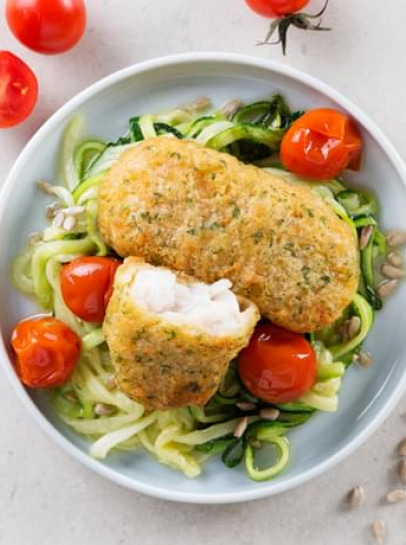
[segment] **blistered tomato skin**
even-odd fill
[[[296,400],[311,389],[316,380],[316,371],[317,365],[316,358],[313,348],[303,335],[286,330],[266,321],[262,321],[258,324],[248,347],[239,354],[238,361],[238,369],[241,380],[248,391],[254,396],[263,401],[274,404],[287,403]]]
[[[101,323],[104,319],[106,309],[112,293],[114,279],[117,268],[120,266],[121,262],[115,259],[106,257],[89,256],[76,258],[70,263],[61,269],[60,279],[62,295],[66,305],[76,316],[85,321],[95,323]]]
[[[341,175],[345,169],[359,170],[361,162],[362,146],[362,138],[359,130],[353,120],[342,112],[332,109],[316,109],[306,113],[294,122],[283,138],[280,150],[281,163],[290,171],[300,176],[316,180],[331,180]]]
[[[16,357],[14,363],[17,374],[24,385],[33,388],[47,388],[61,386],[69,380],[78,362],[81,348],[81,339],[77,334],[61,321],[51,317],[24,320],[17,325],[12,333],[11,342]]]

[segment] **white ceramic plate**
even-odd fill
[[[266,98],[276,92],[282,93],[293,107],[306,109],[318,106],[331,106],[346,110],[355,118],[362,129],[365,143],[364,169],[359,174],[351,175],[351,181],[374,190],[380,199],[384,227],[406,229],[406,170],[393,148],[376,126],[356,107],[343,97],[322,83],[293,69],[268,61],[228,54],[189,54],[150,61],[125,69],[93,85],[66,104],[36,134],[19,157],[6,182],[0,198],[0,296],[1,306],[0,327],[2,338],[0,349],[1,363],[16,393],[29,412],[46,432],[66,451],[86,466],[108,479],[137,491],[162,498],[193,503],[225,503],[256,499],[290,489],[327,470],[352,452],[371,435],[393,408],[405,389],[406,323],[406,284],[379,314],[368,342],[368,349],[373,352],[376,363],[371,369],[363,370],[353,367],[348,372],[341,392],[339,412],[332,414],[316,414],[310,422],[289,434],[292,444],[292,458],[290,468],[271,482],[259,483],[250,481],[241,469],[228,470],[218,460],[210,463],[198,479],[189,480],[181,474],[161,465],[143,452],[114,454],[102,463],[87,456],[88,446],[85,440],[68,429],[57,419],[38,392],[27,392],[16,377],[9,358],[8,339],[14,324],[21,318],[39,310],[11,288],[9,277],[9,264],[16,251],[23,245],[27,234],[44,226],[44,207],[47,199],[36,189],[35,180],[42,178],[53,180],[57,150],[63,128],[74,113],[81,112],[87,119],[89,133],[112,141],[125,131],[128,118],[136,114],[165,110],[203,95],[210,96],[215,105],[222,105],[232,97],[250,101]]]

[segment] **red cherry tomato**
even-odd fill
[[[84,0],[6,0],[6,15],[9,28],[18,40],[27,47],[37,52],[47,54],[54,54],[66,52],[77,44],[83,35],[86,25],[86,8]]]
[[[107,305],[110,299],[112,292],[115,273],[120,264],[118,260],[105,257],[78,257],[69,264],[64,266],[61,271],[60,279],[62,295],[66,305],[77,316],[85,321],[98,323],[104,320]]]
[[[316,356],[309,342],[301,335],[279,327],[269,322],[263,321],[258,324],[248,347],[241,351],[238,358],[238,369],[241,380],[249,392],[259,399],[271,403],[287,403],[297,399],[311,388],[316,380]]]
[[[310,0],[246,0],[246,2],[251,9],[260,15],[269,18],[277,18],[294,13],[298,12],[308,5]]]
[[[328,180],[337,177],[346,169],[358,170],[360,168],[362,145],[362,139],[359,131],[353,120],[343,113],[333,109],[315,109],[306,113],[294,122],[283,138],[280,150],[281,161],[288,170],[299,175],[319,180]]]
[[[36,76],[28,66],[18,57],[8,51],[0,51],[0,128],[8,128],[17,125],[25,120],[31,113],[34,108],[37,101],[38,91],[38,84]]]
[[[61,321],[51,317],[24,320],[16,326],[12,334],[11,343],[16,354],[15,367],[22,382],[27,386],[34,388],[58,387],[68,381],[74,370],[79,358],[81,343],[80,337]]]

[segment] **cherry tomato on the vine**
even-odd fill
[[[6,0],[6,15],[9,28],[18,40],[27,47],[37,52],[47,54],[56,54],[66,52],[77,44],[82,37],[85,30],[87,17],[85,0]]]
[[[238,357],[238,371],[243,384],[251,394],[260,399],[269,403],[287,403],[295,400],[311,389],[316,380],[316,358],[313,348],[303,335],[289,331],[266,321],[262,321],[257,325],[248,347],[242,350]]]
[[[246,2],[251,9],[260,15],[269,18],[276,18],[298,12],[308,5],[310,0],[246,0]]]
[[[360,132],[353,120],[347,115],[337,110],[331,109],[315,109],[306,113],[294,122],[285,135],[281,144],[280,155],[283,165],[292,172],[299,175],[319,180],[328,180],[337,177],[346,169],[359,170],[361,161],[362,141]]]
[[[37,101],[38,93],[38,84],[36,76],[28,66],[18,57],[8,51],[0,51],[0,128],[7,128],[15,126],[21,123],[30,115],[34,108]]]
[[[43,388],[60,386],[66,382],[72,374],[79,358],[81,343],[80,337],[66,325],[62,322],[52,317],[30,319],[20,322],[15,328],[12,334],[11,343],[16,354],[15,365],[16,370],[22,382],[27,386],[34,388]]]
[[[116,271],[120,264],[118,260],[106,257],[89,256],[77,258],[67,265],[63,266],[60,276],[61,289],[63,298],[68,308],[77,316],[85,321],[98,323],[103,321],[108,303],[112,293],[114,278]]]

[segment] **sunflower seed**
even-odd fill
[[[233,433],[234,437],[238,438],[242,437],[246,430],[248,425],[248,417],[244,416],[238,420]]]
[[[250,443],[253,448],[258,449],[262,448],[262,444],[259,440],[254,438],[250,438]]]
[[[74,217],[72,216],[67,216],[63,223],[63,227],[65,231],[72,231],[74,228],[76,224],[76,221]]]
[[[62,206],[60,203],[56,202],[55,202],[52,204],[47,206],[46,209],[46,213],[45,215],[46,219],[50,220],[53,219],[58,211],[61,210]]]
[[[406,244],[406,232],[398,230],[394,230],[389,232],[386,237],[387,242],[390,247],[397,247],[402,246]]]
[[[391,504],[393,504],[401,502],[405,500],[406,498],[406,490],[396,489],[394,490],[388,491],[385,497],[386,501]]]
[[[400,479],[405,480],[406,480],[406,459],[401,459],[398,465],[398,475]]]
[[[94,413],[99,416],[105,416],[110,415],[114,412],[115,408],[110,405],[109,405],[102,403],[97,403],[94,408]]]
[[[272,421],[273,421],[277,420],[281,412],[277,409],[270,408],[268,409],[262,409],[260,412],[260,417],[265,420]]]
[[[106,387],[110,390],[112,390],[116,388],[117,386],[116,378],[115,375],[111,375],[106,381]]]
[[[406,438],[402,440],[398,446],[398,448],[397,450],[399,455],[402,456],[406,456]]]
[[[248,402],[238,402],[240,403],[236,403],[236,405],[240,410],[245,411],[251,411],[256,409],[256,405],[252,403]]]
[[[350,339],[354,338],[359,332],[361,328],[361,321],[359,317],[357,316],[352,316],[352,317],[348,322],[348,330],[347,328],[348,338]]]
[[[357,363],[362,367],[366,368],[370,367],[373,363],[373,358],[371,353],[366,351],[362,351],[358,354]]]
[[[85,207],[83,206],[78,206],[77,205],[69,207],[63,210],[66,215],[70,215],[74,216],[82,214],[85,210]]]
[[[78,398],[77,395],[73,392],[69,392],[65,394],[64,397],[67,401],[73,404],[75,404],[78,402]]]
[[[240,100],[236,99],[235,99],[228,102],[224,105],[223,110],[224,114],[229,118],[233,118],[232,117],[243,105],[243,104]]]
[[[397,267],[395,267],[389,264],[383,264],[381,268],[381,271],[382,275],[389,279],[399,279],[405,277],[405,271]]]
[[[211,102],[209,98],[205,97],[201,96],[203,97],[199,97],[191,103],[186,105],[184,109],[188,111],[196,112],[207,109],[211,104]]]
[[[394,279],[392,280],[387,280],[382,282],[378,285],[377,292],[378,296],[383,298],[387,297],[392,294],[397,287],[398,285],[398,280]]]
[[[372,523],[371,528],[371,532],[377,543],[382,544],[386,536],[386,526],[384,521],[380,520],[376,520]]]
[[[386,256],[387,262],[396,267],[401,267],[403,264],[403,260],[401,256],[397,252],[393,252],[393,251]]]
[[[365,498],[365,490],[362,486],[358,485],[349,492],[347,498],[349,504],[352,509],[356,509],[362,506],[364,502]]]
[[[44,180],[38,180],[37,183],[37,187],[41,190],[49,194],[52,194],[53,192],[53,186]]]
[[[369,242],[374,230],[374,227],[370,225],[371,226],[366,226],[362,228],[360,236],[359,245],[360,250],[361,250],[365,249]]]

